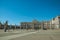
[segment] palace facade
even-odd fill
[[[24,29],[30,29],[28,28],[35,29],[59,29],[60,27],[60,16],[58,16],[49,21],[42,21],[40,22],[36,20],[34,20],[31,22],[21,22],[21,28]]]
[[[30,22],[22,22],[21,21],[20,26],[16,25],[8,25],[8,22],[5,22],[5,24],[2,24],[0,21],[0,29],[4,29],[4,27],[7,27],[11,28],[12,30],[12,28],[19,29],[60,29],[60,16],[57,16],[57,17],[50,19],[52,20],[46,21],[40,21],[34,20]],[[6,26],[6,25],[7,25],[8,26]]]

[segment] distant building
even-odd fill
[[[37,20],[33,20],[32,22],[21,22],[21,28],[24,29],[37,29],[41,27],[40,21],[39,23]]]
[[[21,28],[32,28],[33,29],[38,28],[42,29],[46,28],[47,29],[59,29],[60,27],[60,16],[56,16],[58,17],[54,18],[50,21],[42,21],[40,22],[36,20],[34,20],[31,22],[21,22]]]
[[[5,27],[9,27],[9,29],[13,29],[11,28],[18,29],[59,29],[60,27],[60,16],[58,16],[49,21],[40,21],[40,22],[36,20],[34,20],[31,22],[22,22],[21,21],[20,26],[13,24],[15,25],[8,25],[8,21],[7,20],[5,24],[2,24],[0,21],[0,29],[4,29]]]
[[[44,22],[44,26],[42,26],[43,28],[50,29],[50,21],[44,21],[43,24]]]
[[[55,29],[59,29],[60,27],[60,16],[56,16],[58,17],[54,18],[50,21],[51,23],[51,28]]]
[[[4,27],[4,26],[0,21],[0,29],[3,29]]]
[[[50,28],[49,25],[50,27],[50,22],[48,21],[44,21],[40,22],[36,20],[31,21],[33,22],[21,22],[21,28],[24,29],[30,29],[28,28],[35,29],[45,29],[43,28],[49,29]]]

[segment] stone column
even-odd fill
[[[8,21],[6,21],[6,23],[4,25],[4,32],[8,31],[7,30],[7,28],[9,32],[8,23]]]
[[[27,24],[25,24],[26,26],[26,30],[27,28]]]
[[[41,29],[43,29],[43,23],[41,23]]]
[[[39,23],[39,28],[40,30],[41,26]]]
[[[32,23],[32,29],[34,29],[34,23]]]
[[[20,28],[21,30],[21,25]]]
[[[52,20],[50,23],[50,29],[52,29]]]
[[[2,25],[0,21],[0,28],[2,27],[1,24]]]
[[[16,23],[15,25],[15,30],[16,28]]]

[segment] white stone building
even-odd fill
[[[56,16],[58,17],[52,19],[50,22],[51,28],[58,29],[60,28],[60,16]]]

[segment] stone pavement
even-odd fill
[[[19,37],[12,39],[9,40],[60,40],[60,30],[42,30],[40,31],[39,31],[36,33],[30,35],[22,36],[24,37]]]
[[[3,36],[0,36],[0,40],[60,40],[60,30],[41,30],[35,31],[37,30],[33,31],[35,30],[27,30],[29,31],[25,30],[21,30],[23,31],[18,30],[18,31],[11,32],[7,32],[5,33],[1,32],[0,35],[7,34]]]
[[[23,36],[31,34],[38,32],[36,30],[36,32],[24,30],[25,31],[21,30],[23,31],[19,31],[7,32],[3,32],[5,33],[1,32],[4,33],[1,35],[3,36],[0,36],[0,40],[6,40],[13,39],[14,38]],[[7,35],[2,35],[4,34],[6,34]],[[2,34],[0,32],[0,35]],[[18,34],[15,34],[16,32]],[[13,32],[14,34],[12,34]],[[12,35],[9,35],[10,34]]]

